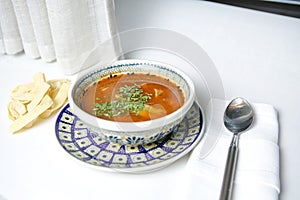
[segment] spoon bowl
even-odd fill
[[[254,117],[254,112],[252,107],[246,99],[239,97],[232,100],[227,107],[224,113],[224,117],[223,118],[225,127],[234,134],[233,135],[232,140],[228,152],[224,176],[222,185],[222,189],[220,199],[225,200],[231,199],[233,186],[233,182],[235,174],[237,160],[238,152],[238,147],[239,135],[250,127],[253,121]]]
[[[227,129],[232,132],[235,133],[239,133],[247,129],[252,123],[254,114],[251,105],[244,99],[239,97],[232,100],[227,107],[224,114],[224,123]]]

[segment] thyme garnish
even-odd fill
[[[144,94],[144,92],[140,85],[135,84],[131,86],[126,85],[122,87],[119,88],[119,92],[116,96],[116,99],[110,102],[98,103],[96,102],[93,110],[95,115],[98,116],[104,116],[108,118],[124,115],[128,115],[131,113],[138,115],[141,110],[144,109],[145,105],[149,99],[151,99],[152,94]],[[100,98],[96,98],[97,101]]]

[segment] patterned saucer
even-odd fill
[[[165,137],[155,142],[144,145],[134,146],[129,146],[117,144],[103,139],[93,132],[76,116],[72,112],[68,103],[63,109],[62,109],[57,118],[55,126],[56,137],[63,149],[77,159],[89,165],[101,169],[112,170],[122,172],[129,172],[133,173],[154,171],[171,164],[191,151],[200,140],[202,136],[203,124],[203,116],[200,108],[195,102],[194,104],[176,130]]]

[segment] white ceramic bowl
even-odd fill
[[[170,133],[175,129],[192,106],[195,99],[195,88],[193,82],[187,75],[177,68],[164,63],[145,60],[120,60],[109,66],[100,66],[97,69],[80,76],[72,83],[69,93],[69,104],[74,114],[94,132],[105,139],[123,145],[137,145],[149,143],[160,139]],[[80,108],[80,101],[83,94],[88,86],[102,77],[110,74],[121,73],[127,73],[138,72],[148,74],[148,73],[162,76],[167,78],[176,83],[180,87],[184,94],[184,104],[177,110],[172,113],[160,118],[141,122],[119,122],[102,119],[92,115],[86,112]]]

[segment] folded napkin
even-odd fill
[[[280,191],[279,162],[278,129],[278,120],[276,111],[273,106],[259,103],[252,104],[255,114],[254,122],[250,129],[240,135],[237,169],[233,189],[233,199],[238,200],[261,200],[278,199]],[[222,126],[219,136],[211,152],[205,158],[199,157],[204,143],[200,142],[198,146],[192,152],[185,169],[184,177],[186,185],[181,194],[183,199],[202,199],[207,200],[219,199],[228,151],[232,137],[232,133]],[[223,123],[223,115],[225,108],[229,102],[220,100],[214,100],[214,109],[212,114],[216,117],[215,123]],[[209,129],[205,131],[209,133]]]

